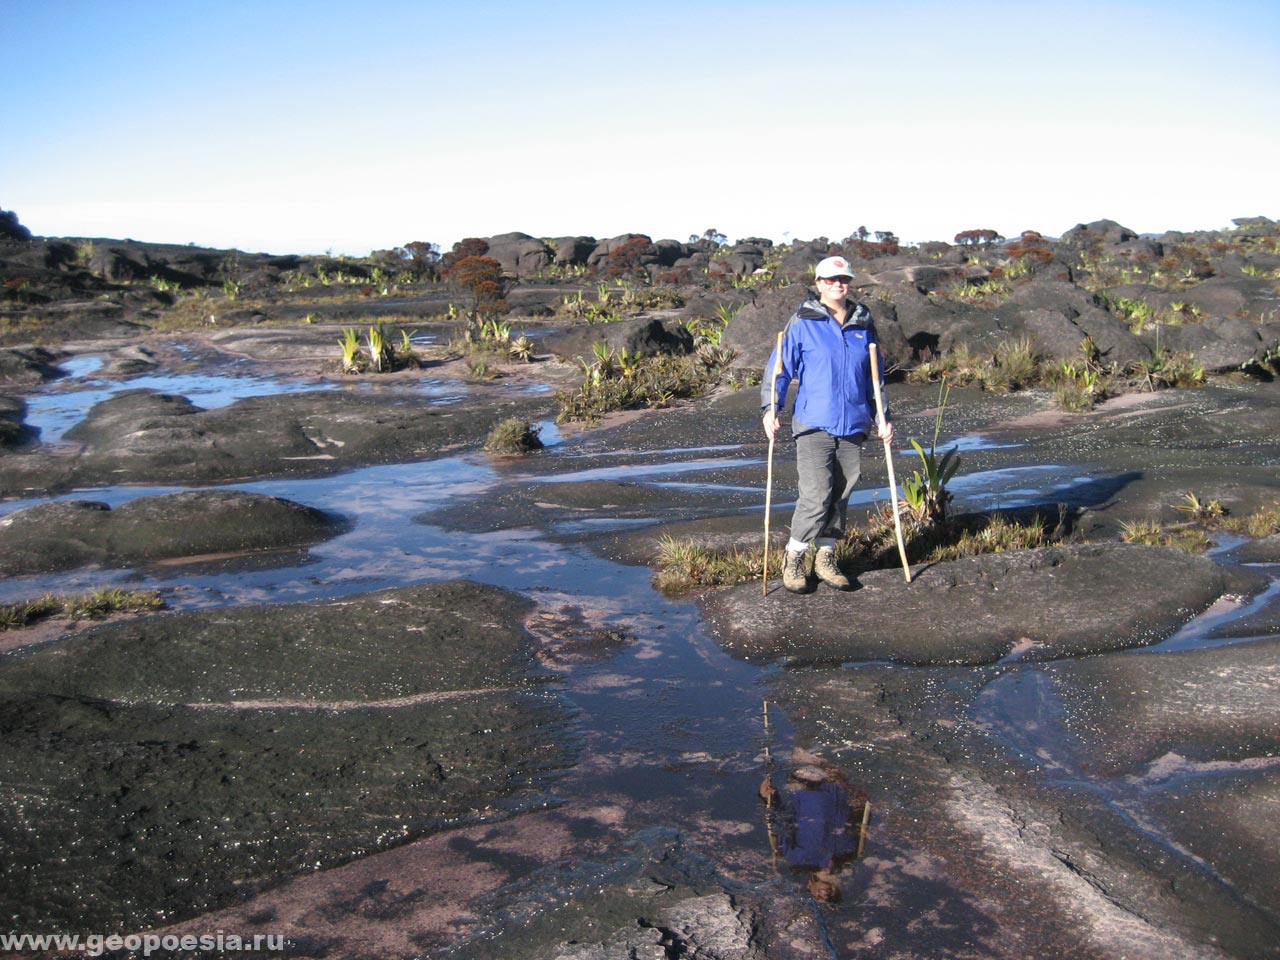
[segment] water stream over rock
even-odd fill
[[[571,713],[576,761],[524,799],[524,815],[505,825],[483,810],[457,832],[369,858],[412,865],[413,851],[442,870],[493,869],[493,877],[472,887],[456,879],[458,901],[473,903],[465,917],[437,918],[437,935],[416,941],[419,949],[446,949],[454,941],[461,955],[502,956],[517,915],[530,925],[593,886],[637,882],[612,852],[631,844],[649,857],[680,864],[678,887],[762,890],[782,881],[784,902],[800,894],[803,881],[776,867],[757,790],[764,772],[792,749],[792,722],[776,707],[766,730],[761,703],[790,686],[792,704],[805,669],[788,671],[730,656],[705,632],[696,600],[664,597],[652,588],[650,568],[602,556],[595,540],[677,520],[759,513],[762,489],[760,448],[735,442],[674,443],[601,451],[588,438],[568,439],[544,421],[548,449],[533,461],[510,464],[472,453],[352,469],[332,476],[239,482],[221,487],[287,499],[341,516],[350,523],[346,532],[308,548],[268,554],[207,556],[147,563],[128,569],[86,569],[0,580],[0,601],[86,591],[106,584],[158,590],[176,612],[327,600],[460,579],[515,592],[534,604],[525,620],[556,695]],[[1071,697],[1096,680],[1075,675],[1076,659],[1029,664],[1012,655],[993,667],[948,673],[958,683],[976,682],[966,723],[1000,742],[1010,761],[1053,783],[1096,793],[1133,827],[1174,856],[1201,857],[1154,813],[1174,780],[1239,777],[1273,769],[1280,761],[1244,758],[1231,766],[1174,753],[1139,777],[1100,776],[1090,758],[1098,743],[1070,724],[1083,708]],[[1064,457],[1048,464],[1000,461],[1021,444],[974,432],[955,441],[966,455],[993,457],[984,468],[961,471],[952,490],[976,510],[1094,499],[1094,491],[1125,483],[1122,472],[1086,469]],[[316,388],[294,381],[193,372],[115,383],[92,380],[98,366],[84,359],[68,367],[69,379],[28,399],[29,419],[52,442],[109,392],[145,386],[189,397],[201,406],[224,405],[243,397]],[[327,903],[338,918],[315,935],[339,943],[367,907],[334,905],[341,897],[316,874],[203,922],[306,922],[306,904]],[[1246,602],[1220,604],[1162,643],[1113,657],[1141,658],[1180,652],[1210,657],[1219,643],[1258,644],[1274,634],[1216,639],[1231,634],[1231,624],[1276,603],[1275,568],[1255,567],[1272,578],[1271,587]],[[827,930],[856,923],[853,908],[825,916],[799,909],[783,924],[831,955],[852,956]],[[192,489],[184,486],[105,486],[64,494],[56,499],[92,499],[115,507],[137,498]],[[628,499],[578,509],[552,499],[553,487],[590,484],[627,490]],[[693,850],[714,851],[715,869],[698,867],[655,829],[673,831]],[[457,383],[424,381],[414,388],[427,403],[446,402],[462,390]],[[1262,896],[1228,867],[1205,872],[1245,897]],[[851,665],[854,674],[901,677],[918,668],[877,663]],[[508,927],[497,931],[475,912],[483,889]],[[879,805],[898,805],[893,782],[865,783]],[[39,498],[0,502],[0,516],[44,501]],[[884,492],[864,485],[853,505],[872,504]],[[331,871],[333,878],[360,874],[357,862]],[[902,946],[882,927],[885,955]],[[393,938],[385,956],[405,947]],[[856,736],[840,741],[857,752]]]

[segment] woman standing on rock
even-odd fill
[[[791,381],[798,381],[791,429],[796,445],[799,490],[783,567],[783,585],[792,592],[807,593],[814,588],[807,565],[808,545],[816,543],[815,574],[835,589],[848,590],[851,585],[836,563],[835,545],[844,532],[849,497],[860,475],[861,446],[877,422],[868,345],[878,342],[869,309],[848,299],[852,272],[846,259],[836,256],[823,259],[815,269],[818,297],[806,299],[787,322],[782,339],[780,365],[777,350],[770,354],[761,391],[765,434],[772,440],[779,426],[777,411],[783,407]],[[891,440],[894,432],[886,410],[885,426],[877,432],[882,440]]]

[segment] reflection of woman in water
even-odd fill
[[[771,777],[766,777],[760,788],[760,795],[770,807],[779,809],[779,817],[770,819],[770,837],[775,853],[780,852],[791,866],[813,870],[807,889],[820,901],[834,901],[840,897],[834,871],[857,853],[861,817],[866,804],[866,796],[862,791],[849,787],[840,772],[807,765],[794,771],[788,778],[785,790],[781,791],[774,787]]]
[[[779,848],[789,863],[794,866],[831,870],[837,861],[849,856],[857,849],[850,822],[852,817],[847,790],[838,783],[828,781],[817,785],[803,783],[784,792],[790,803],[784,802],[784,828],[779,833]]]

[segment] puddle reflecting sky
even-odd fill
[[[320,391],[343,390],[373,393],[384,390],[407,393],[426,398],[434,405],[456,403],[466,398],[468,386],[461,381],[426,378],[380,383],[369,377],[332,382],[266,376],[236,371],[251,366],[249,361],[234,361],[227,365],[230,372],[179,372],[138,376],[122,380],[95,379],[91,376],[104,365],[101,356],[90,355],[71,358],[58,365],[68,375],[49,384],[39,393],[25,398],[27,424],[39,430],[41,441],[57,443],[67,431],[81,421],[94,405],[122,391],[141,389],[188,397],[198,408],[217,409],[247,398]],[[503,388],[519,395],[540,395],[551,391],[546,384],[531,383]]]

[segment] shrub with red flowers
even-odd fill
[[[901,244],[893,231],[874,231],[875,241],[867,239],[872,235],[865,226],[861,226],[852,234],[843,240],[843,252],[847,257],[866,260],[898,254]]]
[[[605,275],[612,278],[632,275],[648,277],[644,262],[652,253],[652,244],[649,238],[644,236],[636,236],[616,246],[609,252],[601,263]]]
[[[482,238],[466,238],[455,243],[449,252],[440,257],[440,265],[441,275],[446,279],[452,279],[456,267],[461,261],[471,257],[485,257],[489,251],[489,243]]]
[[[469,293],[473,299],[473,313],[493,313],[505,311],[509,306],[504,297],[505,291],[500,264],[496,259],[480,256],[469,256],[457,261],[451,269],[451,281]]]
[[[1009,255],[1016,260],[1026,259],[1030,262],[1042,262],[1050,260],[1054,254],[1049,243],[1039,232],[1032,230],[1025,230],[1021,235],[1019,239],[1010,243],[1006,248]]]

